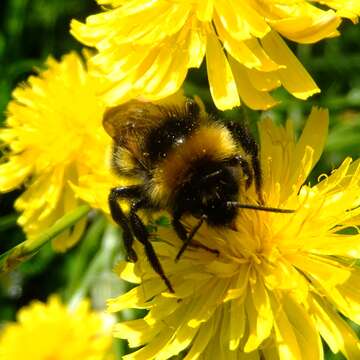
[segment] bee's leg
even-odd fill
[[[181,219],[181,215],[177,214],[176,213],[172,220],[172,225],[178,237],[186,244],[184,249],[180,255],[180,251],[176,257],[176,261],[180,260],[181,255],[189,244],[190,244],[190,241],[188,241],[188,237],[187,232],[184,226],[181,222],[180,219]],[[191,244],[191,246],[197,248],[201,248],[214,254],[219,255],[219,251],[215,249],[210,248],[200,243],[196,242],[195,244],[194,240]]]
[[[251,159],[254,176],[255,186],[260,202],[263,203],[262,193],[261,195],[262,177],[260,163],[258,156],[258,146],[256,142],[245,126],[239,122],[232,121],[225,124],[233,135],[236,140],[240,143],[245,152],[251,156]]]
[[[114,221],[122,228],[123,232],[123,239],[125,248],[127,255],[127,259],[132,262],[137,262],[137,256],[132,246],[134,239],[129,226],[127,217],[122,210],[118,202],[119,199],[124,198],[138,198],[141,194],[143,189],[139,186],[131,186],[127,187],[116,187],[111,189],[108,199],[111,215]]]
[[[175,212],[173,216],[172,222],[172,226],[176,233],[179,238],[184,242],[188,241],[187,240],[187,232],[184,226],[181,222],[181,219],[182,213]]]
[[[148,201],[142,199],[132,204],[129,216],[130,220],[131,227],[136,237],[144,246],[145,252],[151,266],[154,270],[162,279],[171,293],[174,293],[174,290],[169,280],[165,274],[159,260],[149,239],[149,235],[147,230],[140,217],[135,213],[140,209],[152,208]]]
[[[186,235],[186,231],[179,219],[178,217],[178,220],[173,220],[173,222],[174,228],[178,235],[184,242],[177,255],[174,261],[178,261],[183,253],[190,244],[192,239],[202,224],[207,218],[208,217],[204,214],[203,214],[198,222],[192,229],[190,233],[184,237],[183,237],[185,232]],[[174,224],[175,221],[175,226]]]

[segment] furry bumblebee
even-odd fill
[[[172,217],[172,225],[179,238],[184,242],[176,258],[178,260],[203,222],[211,226],[228,226],[232,224],[240,208],[277,212],[293,212],[289,210],[265,207],[261,205],[261,172],[257,144],[244,126],[234,122],[223,123],[202,112],[195,101],[187,99],[182,106],[165,106],[133,100],[108,110],[105,114],[103,124],[106,131],[114,140],[112,163],[113,169],[120,175],[140,180],[140,185],[112,188],[109,195],[109,205],[113,219],[123,230],[123,239],[129,261],[135,262],[138,258],[133,248],[134,236],[143,244],[150,264],[163,280],[170,292],[174,292],[172,285],[166,276],[150,241],[148,232],[137,213],[139,209],[158,210],[167,210]],[[247,188],[254,183],[260,205],[248,205],[237,202],[241,196],[241,180]],[[191,215],[199,220],[195,227],[188,233],[181,221],[182,216]],[[131,204],[129,214],[125,214],[119,203],[119,199],[129,199]]]

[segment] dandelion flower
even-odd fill
[[[30,239],[42,232],[66,213],[77,207],[82,202],[77,197],[72,186],[80,186],[82,177],[89,174],[102,173],[104,168],[108,168],[108,156],[106,152],[111,145],[111,141],[101,126],[105,105],[95,94],[100,81],[90,76],[79,56],[72,52],[58,62],[51,58],[46,63],[47,68],[37,76],[31,76],[26,83],[17,87],[13,93],[13,100],[8,104],[7,113],[6,128],[0,130],[0,139],[5,150],[0,167],[0,192],[7,192],[24,185],[26,190],[17,200],[15,204],[16,209],[22,213],[18,221]],[[59,250],[64,250],[74,244],[83,232],[86,220],[83,220],[76,224],[72,231],[67,231],[54,239],[53,245]]]
[[[277,103],[268,92],[282,85],[297,98],[304,99],[320,91],[315,83],[288,47],[280,35],[298,43],[313,43],[322,39],[338,35],[337,29],[341,21],[341,17],[347,17],[355,21],[360,13],[360,6],[356,1],[344,0],[333,1],[329,0],[308,1],[250,0],[239,1],[231,0],[130,0],[126,1],[110,0],[97,0],[98,4],[104,5],[104,12],[88,17],[85,24],[74,20],[71,25],[71,33],[85,45],[95,47],[98,51],[91,60],[99,76],[105,76],[110,83],[102,89],[105,101],[110,105],[115,105],[133,98],[141,97],[146,100],[157,100],[175,92],[181,87],[189,68],[198,68],[206,56],[206,64],[211,93],[217,107],[222,110],[240,105],[240,99],[253,109],[267,109]],[[316,3],[335,9],[321,9]]]
[[[17,315],[17,322],[5,325],[0,334],[0,360],[7,360],[31,359],[36,360],[72,360],[76,359],[87,360],[101,360],[110,359],[112,342],[112,328],[111,321],[99,313],[91,312],[87,301],[82,301],[75,309],[70,309],[63,305],[57,297],[53,295],[46,304],[37,301],[28,306],[21,309]]]
[[[299,141],[295,140],[292,123],[287,121],[286,127],[278,127],[269,119],[262,121],[259,125],[263,179],[262,193],[267,206],[297,210],[292,214],[271,213],[243,209],[239,212],[234,229],[202,226],[195,236],[195,241],[219,251],[219,256],[198,247],[188,248],[179,262],[173,261],[182,244],[171,228],[161,228],[156,237],[163,240],[152,243],[174,288],[176,294],[170,294],[162,280],[155,274],[143,255],[136,264],[121,262],[115,270],[122,278],[139,285],[123,295],[109,300],[109,310],[115,312],[127,308],[149,309],[145,318],[118,323],[115,328],[115,336],[127,339],[131,347],[143,346],[123,359],[168,359],[184,350],[184,359],[272,359],[291,360],[323,358],[322,338],[334,353],[341,352],[349,359],[360,359],[360,342],[345,317],[360,325],[360,268],[355,264],[360,255],[360,235],[357,227],[360,216],[360,161],[353,162],[348,158],[335,170],[314,186],[303,185],[322,152],[327,133],[328,115],[325,110],[313,109]],[[255,203],[257,199],[254,189],[249,189],[239,199],[244,203]],[[193,226],[193,222],[188,220],[187,227]],[[135,250],[141,254],[141,247]]]

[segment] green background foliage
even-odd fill
[[[263,116],[269,115],[279,123],[290,117],[294,121],[297,132],[301,130],[304,120],[313,105],[329,108],[331,116],[330,133],[324,154],[312,175],[311,181],[315,181],[320,174],[330,172],[347,156],[358,158],[360,154],[360,26],[344,21],[341,30],[342,36],[311,46],[289,44],[322,89],[320,94],[305,102],[296,99],[281,89],[275,92],[275,96],[282,101],[280,105],[264,114],[252,111],[244,107],[218,115],[226,118],[237,119],[246,118],[251,128],[256,128],[256,120]],[[114,261],[123,255],[119,231],[109,226],[105,218],[98,214],[92,214],[93,218],[83,240],[65,255],[54,253],[50,245],[45,245],[37,255],[10,273],[0,274],[0,324],[5,321],[14,319],[17,309],[35,299],[46,300],[51,293],[59,292],[67,302],[83,295],[90,295],[96,307],[102,308],[106,298],[118,294],[126,289],[128,285],[120,282],[111,271]],[[0,122],[4,122],[7,104],[11,97],[11,92],[19,82],[23,81],[51,55],[58,59],[69,50],[81,51],[81,47],[68,32],[70,20],[74,18],[82,20],[99,9],[93,0],[1,0],[0,8]],[[16,214],[13,208],[13,201],[23,189],[7,194],[0,195],[0,254],[25,239],[22,231],[16,224]],[[191,70],[184,88],[188,95],[199,95],[211,111],[217,113],[211,101],[204,66],[199,70]],[[119,357],[128,351],[125,343],[120,341],[115,345]],[[327,359],[341,359],[341,355],[334,355],[327,350]],[[133,312],[129,311],[120,315],[124,318],[136,316]]]

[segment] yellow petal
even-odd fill
[[[136,284],[141,282],[141,277],[140,275],[136,275],[135,271],[136,271],[134,263],[130,263],[126,261],[121,261],[115,266],[114,271],[118,276],[127,281],[132,283],[136,283]]]
[[[237,90],[241,98],[247,105],[253,109],[268,109],[276,105],[277,101],[272,98],[267,92],[263,92],[258,90],[254,87],[249,79],[248,75],[246,71],[245,67],[240,64],[229,55],[229,62],[232,69],[234,77],[236,82]]]
[[[150,93],[154,91],[159,85],[162,81],[167,72],[172,60],[172,53],[170,49],[166,47],[164,47],[156,52],[156,56],[154,60],[150,66],[150,63],[145,73],[141,77],[135,76],[140,79],[134,83],[134,87],[143,88],[145,89],[145,91]]]
[[[198,18],[200,21],[209,22],[211,21],[213,14],[214,0],[201,0],[203,1],[199,1],[197,5],[196,14]]]
[[[286,69],[278,69],[278,75],[281,82],[286,89],[297,98],[306,99],[310,96],[320,91],[314,81],[278,34],[276,32],[272,31],[263,38],[261,40],[264,49],[271,58],[277,63],[286,66]]]
[[[235,81],[228,61],[222,49],[219,41],[215,35],[209,34],[208,36],[206,52],[206,61],[210,90],[216,106],[221,110],[229,109],[234,107],[240,105],[240,101]]]
[[[257,58],[260,62],[261,66],[255,68],[258,70],[264,72],[269,72],[277,70],[284,67],[283,65],[279,64],[272,60],[266,52],[265,52],[258,39],[254,38],[253,38],[243,41],[246,45]]]
[[[337,14],[338,16],[347,18],[351,19],[354,23],[358,23],[358,17],[360,14],[360,5],[358,1],[356,0],[351,0],[347,1],[341,0],[321,0],[319,2],[333,8],[337,10]]]
[[[0,165],[0,192],[7,192],[18,188],[31,173],[33,168],[32,162],[26,162],[26,160],[19,156],[12,156],[9,161],[5,163]]]
[[[233,10],[235,14],[242,18],[249,30],[252,35],[256,37],[261,38],[267,34],[270,30],[270,28],[263,17],[258,13],[248,1],[244,1],[241,3],[236,0],[230,0],[231,5],[233,6]]]
[[[301,43],[313,43],[321,40],[327,37],[333,37],[334,35],[338,35],[337,29],[341,22],[341,20],[332,10],[324,12],[318,13],[312,17],[307,16],[303,16],[287,18],[270,22],[272,28],[276,30],[285,37],[293,41]]]
[[[229,332],[230,330],[229,338],[230,342],[229,343],[229,349],[233,351],[237,349],[244,335],[246,326],[246,322],[245,307],[243,301],[239,299],[234,299],[231,303],[230,327]]]
[[[347,359],[356,360],[360,358],[360,349],[358,337],[348,324],[335,312],[332,306],[325,302],[318,296],[314,296],[314,299],[311,303],[311,309],[312,315],[317,325],[317,327],[321,335],[329,346],[333,353],[336,353],[340,351],[345,355]]]
[[[324,109],[319,109],[314,107],[311,111],[301,135],[301,136],[296,145],[295,150],[294,164],[291,170],[293,172],[295,172],[295,162],[298,164],[301,160],[305,151],[306,146],[310,146],[313,150],[312,161],[313,161],[310,172],[320,158],[321,155],[324,149],[328,133],[329,117],[328,110]]]
[[[160,360],[166,360],[182,351],[188,347],[197,334],[200,328],[192,328],[187,325],[189,318],[187,313],[184,314],[184,311],[182,311],[177,314],[177,320],[175,320],[175,324],[177,322],[176,330],[174,335],[161,350],[157,353],[156,358]]]
[[[250,267],[246,265],[239,267],[237,273],[234,277],[232,283],[233,281],[233,283],[227,291],[224,300],[224,302],[238,298],[242,297],[244,293],[246,290],[249,277],[249,275]]]
[[[337,296],[343,298],[336,302],[339,304],[339,310],[347,317],[353,321],[360,326],[360,291],[359,287],[356,287],[352,284],[357,284],[360,279],[360,272],[359,268],[355,267],[351,270],[351,275],[347,281],[343,284],[337,287],[338,291]]]
[[[195,360],[199,358],[208,344],[211,340],[211,339],[214,335],[214,322],[215,322],[213,318],[212,317],[209,321],[202,325],[198,332],[198,333],[188,353],[184,358],[184,360]]]
[[[179,48],[171,60],[172,60],[162,80],[157,83],[157,86],[149,89],[145,88],[147,92],[146,98],[150,100],[159,100],[167,97],[177,92],[180,88],[185,79],[188,70],[189,64],[189,57],[184,55],[184,53],[187,55],[187,49],[183,49]]]
[[[157,277],[156,279],[147,281],[140,286],[132,289],[128,292],[116,298],[109,299],[107,303],[109,312],[116,312],[128,308],[134,308],[132,307],[141,308],[146,308],[146,302],[150,299],[155,295],[161,293],[165,286],[165,285],[158,281]]]
[[[249,337],[244,346],[244,352],[250,352],[257,349],[264,339],[269,337],[273,327],[274,320],[269,297],[262,281],[258,276],[255,282],[250,282],[251,294],[251,300],[248,296],[246,303],[246,308],[249,326]]]
[[[265,92],[273,90],[282,85],[278,77],[276,72],[267,72],[259,71],[255,69],[246,69],[249,80],[254,88],[261,92]]]
[[[192,328],[198,327],[202,323],[208,320],[215,310],[218,304],[218,299],[222,298],[224,293],[228,286],[229,281],[216,281],[216,279],[208,283],[208,285],[203,290],[202,296],[195,300],[191,311],[190,318],[188,325]]]
[[[213,18],[217,18],[217,25],[221,25],[224,31],[228,32],[230,36],[238,41],[249,39],[251,36],[249,27],[246,21],[238,12],[234,11],[233,6],[229,1],[221,0],[217,0],[215,3],[215,8],[216,14]]]
[[[311,318],[303,306],[302,306],[289,296],[283,298],[282,305],[284,306],[284,310],[289,321],[290,322],[300,348],[302,359],[309,360],[323,360],[323,348],[320,336],[316,327],[315,322]]]
[[[140,346],[149,342],[160,332],[161,332],[164,326],[160,323],[155,326],[151,326],[143,319],[135,319],[137,320],[124,321],[115,325],[114,330],[114,336],[120,338],[126,338],[129,342],[130,347],[136,347]]]
[[[263,37],[266,33],[270,31],[270,28],[262,16],[257,12],[253,8],[247,1],[243,1],[241,4],[237,1],[232,0],[228,1],[221,0],[217,0],[215,4],[215,8],[221,22],[228,33],[235,39],[240,41],[251,38],[251,36],[259,37]]]
[[[261,62],[258,58],[248,47],[244,41],[240,41],[233,39],[229,33],[225,30],[222,24],[218,18],[218,16],[215,16],[214,20],[217,32],[222,43],[226,51],[239,62],[245,66],[249,68],[258,68],[261,66]]]
[[[289,258],[293,264],[304,272],[308,274],[313,278],[320,282],[320,283],[329,287],[343,284],[350,277],[351,273],[350,269],[346,268],[336,261],[332,261],[324,257],[316,256],[305,256],[299,253],[299,254],[289,256]]]
[[[293,327],[280,303],[273,301],[273,311],[276,315],[274,323],[276,341],[280,360],[288,360],[293,359],[295,360],[304,359],[301,354],[301,350]]]
[[[308,248],[313,252],[323,255],[336,256],[340,256],[357,259],[360,258],[360,235],[355,235],[347,236],[336,234],[328,236],[320,236],[312,241]]]
[[[176,312],[182,312],[184,308],[182,301],[176,297],[180,295],[177,293],[171,297],[159,296],[156,302],[152,304],[151,309],[148,314],[143,319],[150,325],[156,327],[158,324],[163,323],[164,319]],[[177,289],[177,283],[173,281],[172,285]],[[179,307],[181,309],[178,311]]]
[[[171,329],[166,329],[153,338],[151,342],[147,346],[143,347],[139,350],[127,355],[122,357],[123,360],[135,360],[154,359],[157,354],[162,350],[170,339],[171,339],[172,333]]]
[[[188,48],[189,58],[189,67],[194,67],[198,68],[201,64],[205,55],[206,49],[206,36],[204,32],[200,30],[190,30],[189,37],[189,44]]]

